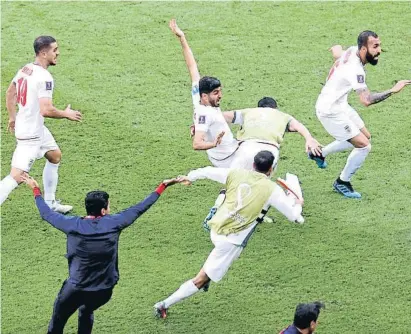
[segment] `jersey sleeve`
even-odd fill
[[[20,69],[13,78],[12,81],[13,82],[17,85],[18,80],[20,76]]]
[[[234,117],[232,123],[235,124],[239,125],[243,125],[244,121],[244,111],[246,110],[238,110],[234,111]]]
[[[365,73],[364,69],[360,66],[356,66],[356,67],[346,72],[346,78],[350,84],[353,90],[358,90],[367,88],[367,86],[365,82]]]
[[[198,131],[207,132],[210,126],[213,122],[213,118],[211,113],[207,112],[203,106],[199,105],[199,106],[195,108],[194,115],[194,120],[195,130]]]
[[[286,113],[279,111],[277,111],[279,116],[279,120],[283,126],[286,132],[287,130],[288,132],[289,124],[294,118],[294,117]]]
[[[232,169],[226,168],[221,168],[213,167],[209,166],[209,167],[200,168],[192,171],[188,174],[188,179],[192,182],[193,182],[200,179],[208,179],[224,184],[227,182],[228,175],[230,174],[231,170]]]
[[[269,205],[275,208],[281,213],[290,221],[296,221],[301,214],[302,210],[302,206],[295,203],[295,198],[286,195],[282,189],[277,185],[275,185],[274,190],[271,195],[268,201]]]
[[[193,104],[194,108],[198,107],[200,104],[200,99],[199,86],[199,82],[193,82],[192,84],[192,88],[191,92]]]
[[[53,92],[54,86],[54,81],[52,77],[48,72],[47,75],[41,76],[41,77],[38,82],[38,98],[48,98],[52,99]]]

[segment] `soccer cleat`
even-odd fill
[[[343,181],[339,178],[334,182],[333,186],[334,190],[346,197],[349,198],[361,198],[361,194],[355,191],[354,190],[350,182]]]
[[[328,164],[327,163],[325,160],[325,157],[321,156],[323,155],[319,156],[313,155],[310,151],[308,154],[308,158],[315,161],[318,167],[319,168],[323,169],[327,167]]]
[[[65,214],[72,210],[73,208],[73,206],[60,204],[60,201],[53,200],[50,204],[48,203],[47,203],[52,210],[59,213]]]
[[[165,303],[162,301],[157,303],[154,306],[154,316],[157,318],[165,319],[167,316],[167,308],[165,307]]]
[[[206,231],[210,232],[210,228],[208,224],[209,220],[210,221],[217,211],[217,207],[212,207],[203,222],[203,227]]]

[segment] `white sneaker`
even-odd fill
[[[60,204],[60,202],[55,200],[54,199],[51,203],[47,203],[52,210],[59,213],[65,214],[72,210],[73,208],[73,206]]]

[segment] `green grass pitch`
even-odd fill
[[[208,164],[205,153],[192,151],[188,129],[192,116],[189,78],[178,41],[168,29],[168,20],[174,16],[186,33],[203,75],[218,76],[223,84],[222,110],[254,106],[263,95],[276,97],[282,110],[300,119],[324,145],[332,141],[314,115],[315,102],[332,62],[328,49],[333,44],[354,45],[359,31],[373,29],[380,35],[384,51],[377,67],[367,66],[367,83],[374,92],[388,89],[398,79],[411,79],[410,3],[404,2],[37,2],[1,2],[1,9],[1,117],[1,178],[7,175],[15,142],[6,131],[7,119],[4,98],[7,87],[18,68],[33,59],[32,42],[37,35],[48,34],[57,37],[61,53],[58,66],[50,69],[55,81],[54,103],[62,109],[69,103],[84,114],[84,122],[77,124],[64,120],[45,120],[63,152],[57,197],[75,206],[74,215],[85,215],[83,201],[86,191],[100,189],[110,192],[113,212],[142,200],[162,180]],[[352,101],[371,131],[373,150],[352,183],[363,195],[362,201],[346,200],[332,191],[332,183],[345,163],[347,152],[331,156],[327,170],[320,170],[305,157],[303,139],[295,134],[287,134],[281,152],[278,175],[289,171],[297,174],[303,183],[306,223],[302,226],[293,225],[271,209],[276,224],[262,224],[244,252],[219,285],[213,284],[207,294],[201,293],[172,308],[166,321],[156,321],[152,316],[152,305],[172,292],[197,272],[211,249],[211,242],[200,226],[219,189],[219,184],[201,181],[189,188],[177,186],[166,191],[157,204],[120,237],[120,279],[111,301],[95,313],[95,333],[276,333],[291,322],[296,303],[317,300],[325,301],[327,308],[321,315],[318,333],[409,333],[411,327],[410,178],[411,144],[410,88],[378,105],[364,109],[352,96]],[[1,329],[4,334],[45,334],[55,297],[67,275],[64,235],[40,220],[30,190],[23,186],[15,190],[1,208]],[[31,173],[40,182],[44,160],[36,161]],[[73,315],[66,327],[66,333],[76,333],[78,320]]]

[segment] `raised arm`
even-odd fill
[[[78,217],[69,216],[65,216],[52,210],[45,202],[42,196],[41,191],[39,187],[37,182],[32,178],[26,174],[22,176],[22,180],[31,188],[35,197],[35,202],[40,214],[41,218],[49,223],[54,227],[67,234],[72,231],[75,231],[78,227]]]
[[[133,223],[142,215],[158,200],[160,196],[167,187],[180,182],[176,179],[170,179],[162,182],[156,189],[156,190],[149,195],[142,201],[119,213],[111,216],[114,218],[113,221],[115,225],[115,228],[123,229],[129,226]]]
[[[9,116],[9,118],[7,130],[11,132],[12,133],[14,133],[15,127],[16,114],[17,96],[17,92],[16,85],[14,81],[12,81],[9,86],[6,92],[6,106]]]
[[[411,80],[401,80],[396,83],[392,88],[383,92],[375,93],[370,91],[367,87],[356,90],[357,93],[362,104],[367,107],[373,104],[375,104],[383,101],[392,95],[401,91],[404,87],[409,85],[411,84]]]
[[[172,32],[179,38],[182,48],[185,61],[190,74],[191,80],[194,83],[198,83],[200,79],[200,75],[198,69],[197,64],[194,57],[190,47],[188,43],[184,33],[178,26],[175,19],[173,19],[169,22],[169,26]]]
[[[289,123],[288,127],[288,131],[293,132],[297,132],[306,139],[305,148],[307,153],[310,152],[314,155],[321,155],[321,146],[318,141],[314,138],[312,136],[308,129],[301,123],[295,119],[293,118]]]

